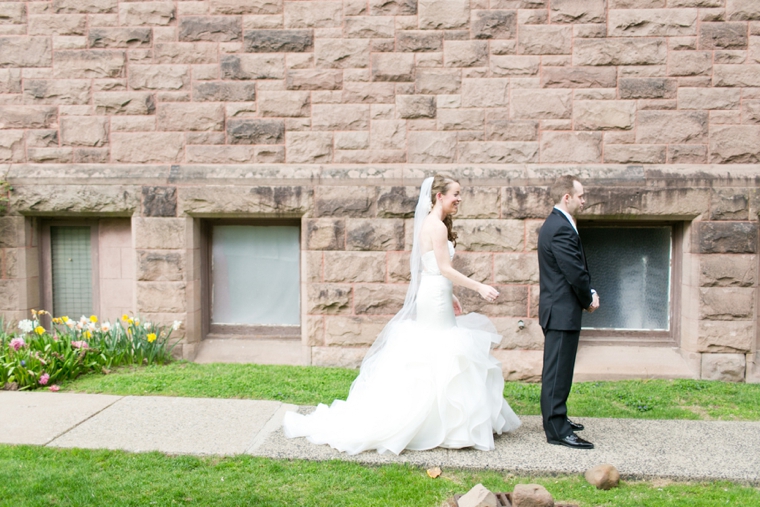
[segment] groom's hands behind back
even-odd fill
[[[591,305],[587,308],[588,313],[593,313],[595,310],[599,308],[600,304],[598,293],[594,292],[592,295],[592,301]]]

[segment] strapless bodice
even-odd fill
[[[434,250],[431,250],[422,255],[421,259],[422,263],[422,271],[424,275],[441,275],[441,273],[436,260]],[[448,246],[450,258],[454,259],[453,258],[455,251],[453,243],[450,241],[448,241]]]

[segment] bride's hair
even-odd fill
[[[436,174],[433,180],[431,190],[431,205],[435,206],[437,199],[437,194],[441,193],[445,195],[452,183],[460,183],[452,178],[440,174]],[[453,231],[453,220],[450,214],[443,218],[443,223],[446,225],[448,233],[448,240],[452,242],[456,246],[457,233]]]

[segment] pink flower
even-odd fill
[[[48,382],[50,377],[49,374],[45,373],[43,373],[40,378],[39,380],[39,384],[42,385],[46,385]]]
[[[49,387],[49,390],[53,392],[57,392],[61,389],[60,388],[58,385],[54,384]]]
[[[18,337],[11,340],[9,344],[15,351],[17,351],[22,347],[26,345],[26,344],[23,338]]]
[[[73,348],[78,349],[85,349],[89,348],[88,342],[84,341],[72,341],[71,344]]]

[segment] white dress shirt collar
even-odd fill
[[[574,218],[568,213],[557,206],[555,204],[554,209],[555,209],[559,211],[568,219],[576,233],[578,233],[577,227]]]

